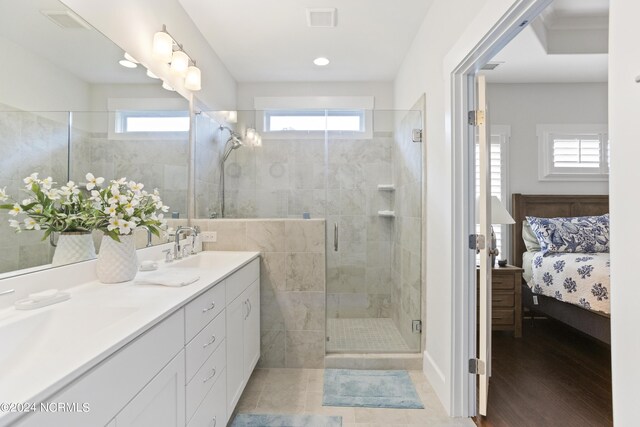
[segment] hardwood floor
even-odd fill
[[[523,337],[517,340],[509,333],[493,332],[493,364],[489,392],[488,416],[475,420],[478,426],[501,426],[534,427],[551,426],[576,427],[595,426],[600,427],[613,425],[611,394],[611,367],[610,348],[594,341],[557,322],[546,320],[535,320],[533,327],[530,320],[524,319],[523,324]]]

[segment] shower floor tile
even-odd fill
[[[337,318],[327,319],[327,332],[329,339],[326,345],[327,352],[395,352],[411,351],[409,347],[404,340],[392,319],[388,318]]]

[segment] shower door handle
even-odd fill
[[[338,244],[339,239],[339,235],[338,224],[336,223],[334,223],[334,251],[336,252],[338,251],[339,243]]]

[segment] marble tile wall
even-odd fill
[[[393,287],[392,300],[393,311],[392,317],[405,341],[412,350],[420,350],[420,334],[412,332],[412,320],[421,320],[421,262],[421,220],[422,210],[421,206],[422,176],[422,144],[412,142],[411,134],[412,129],[421,128],[421,116],[417,110],[402,113],[394,139],[393,168],[393,181],[396,187],[394,209],[396,213],[395,230],[392,241],[392,256],[391,271]]]
[[[34,172],[39,172],[41,177],[51,176],[56,182],[65,183],[67,179],[68,134],[67,121],[68,117],[66,113],[49,113],[44,115],[27,112],[9,111],[10,107],[0,104],[0,188],[4,188],[15,199],[21,201],[25,198],[22,179]],[[8,219],[12,218],[3,210],[0,214],[0,273],[47,264],[51,262],[53,250],[48,241],[42,241],[42,231],[27,231],[17,234],[9,227]]]
[[[219,129],[219,124],[205,113],[196,115],[195,160],[196,164],[195,171],[195,218],[208,218],[220,216],[220,163],[228,133]]]
[[[204,220],[191,220],[192,225],[198,225],[204,230],[217,232],[217,242],[204,244],[204,250],[249,250],[261,252],[261,356],[259,367],[318,368],[324,366],[326,313],[325,300],[326,281],[325,254],[325,220],[267,219],[230,219]]]

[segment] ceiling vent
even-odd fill
[[[40,12],[48,18],[53,22],[62,28],[69,29],[91,29],[90,25],[76,14],[68,10],[41,10]]]
[[[502,62],[490,62],[481,67],[481,70],[495,70],[498,66],[502,64]]]
[[[307,26],[314,28],[331,28],[336,26],[336,20],[337,8],[306,8],[307,20]]]

